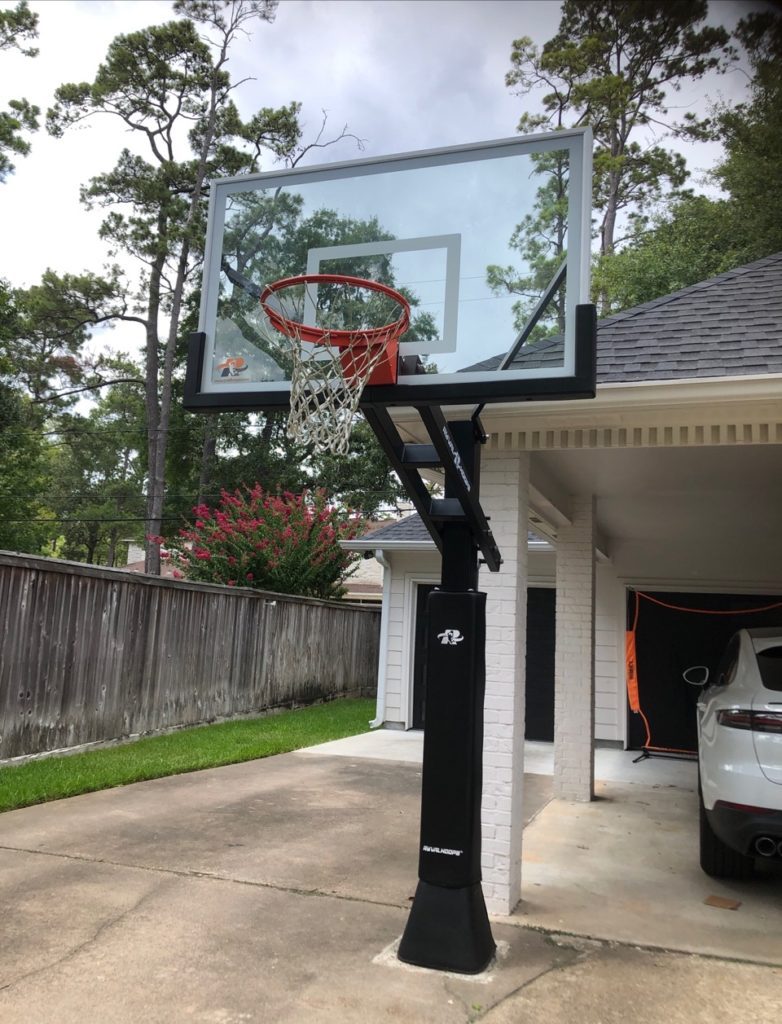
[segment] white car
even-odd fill
[[[700,842],[700,865],[711,877],[740,879],[751,877],[756,857],[782,859],[782,627],[742,629],[732,637],[712,678],[706,666],[695,666],[684,673],[687,681],[704,687],[697,704],[699,752]]]

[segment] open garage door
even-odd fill
[[[738,628],[782,625],[782,597],[762,595],[708,594],[639,591],[628,591],[628,630],[635,634],[635,672],[637,683],[637,703],[632,694],[633,686],[630,678],[629,724],[628,733],[630,749],[647,749],[652,753],[696,751],[697,743],[695,708],[699,690],[683,681],[682,673],[693,665],[707,665],[713,673],[729,638]],[[639,710],[632,710],[636,702]]]

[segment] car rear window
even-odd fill
[[[765,649],[756,654],[763,685],[767,690],[782,691],[782,645]]]

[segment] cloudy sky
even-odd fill
[[[231,66],[233,78],[254,77],[235,94],[243,112],[300,100],[306,138],[315,137],[324,109],[335,134],[345,125],[365,142],[363,155],[347,140],[315,156],[319,163],[512,136],[525,103],[504,85],[512,39],[526,34],[542,45],[556,30],[560,10],[556,0],[282,0],[274,24],[258,24],[251,38],[236,46]],[[106,118],[94,120],[56,141],[39,132],[34,138],[32,156],[17,161],[17,171],[0,188],[0,275],[16,285],[32,285],[47,266],[59,270],[99,269],[106,255],[96,237],[101,211],[86,213],[79,203],[78,188],[93,174],[110,168],[128,137]],[[30,0],[40,17],[40,54],[34,61],[12,53],[0,53],[0,104],[22,95],[46,109],[58,84],[91,79],[113,36],[172,18],[172,4],[158,0]],[[739,98],[747,79],[738,69],[718,81],[710,80],[676,96],[678,108],[704,110],[709,98]],[[730,28],[751,4],[723,0],[711,3],[710,20]],[[713,147],[687,153],[693,172],[708,166],[716,154]]]

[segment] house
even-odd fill
[[[520,899],[521,814],[525,704],[529,705],[531,729],[553,731],[555,796],[584,802],[594,797],[594,743],[604,742],[661,753],[693,749],[695,692],[681,676],[693,664],[713,664],[728,634],[740,625],[782,623],[782,254],[777,254],[605,319],[598,324],[598,388],[595,400],[486,405],[481,418],[490,438],[482,454],[481,499],[504,559],[499,574],[481,570],[481,588],[488,593],[484,768],[484,886],[488,910],[508,914]],[[416,642],[423,594],[439,581],[439,557],[420,521],[412,517],[347,546],[372,551],[385,568],[377,725],[410,729],[424,716]],[[635,627],[638,697],[625,681],[625,651],[627,627]],[[424,440],[414,411],[398,410],[394,419],[411,440]],[[556,340],[522,351],[517,358],[539,363],[556,356]]]
[[[126,571],[137,573],[145,573],[145,551],[144,546],[131,539],[126,541],[128,544],[128,553],[125,567]],[[175,568],[165,555],[161,563],[160,572],[160,577],[170,578],[174,578]]]

